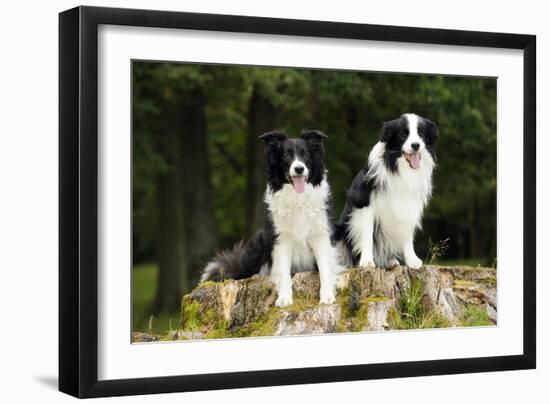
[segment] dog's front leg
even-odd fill
[[[414,250],[414,239],[415,238],[411,237],[406,240],[403,250],[404,259],[405,263],[408,267],[413,269],[417,269],[421,268],[422,264],[422,260],[418,258]]]
[[[353,242],[353,253],[360,253],[359,267],[375,267],[373,256],[374,213],[372,207],[363,207],[355,211],[350,222],[350,230]]]
[[[329,237],[327,236],[313,239],[310,245],[313,251],[319,272],[320,280],[320,303],[325,304],[331,304],[335,302],[335,282],[337,266],[335,249],[331,244]]]
[[[278,297],[275,304],[279,307],[287,306],[293,304],[292,291],[291,264],[292,260],[292,246],[290,242],[284,240],[284,237],[281,236],[276,244],[275,244],[272,257],[273,259],[272,274],[272,278],[276,286]]]

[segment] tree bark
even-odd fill
[[[263,225],[265,218],[265,209],[263,199],[263,194],[265,190],[266,178],[266,163],[264,153],[264,147],[262,143],[258,138],[261,134],[275,129],[276,119],[275,109],[270,100],[262,96],[256,86],[253,91],[249,102],[248,117],[248,130],[246,148],[246,172],[247,177],[245,201],[245,237],[249,238]]]
[[[292,278],[294,305],[284,308],[274,307],[277,296],[275,286],[269,278],[261,276],[242,280],[229,280],[223,283],[200,284],[189,294],[182,299],[180,329],[171,332],[165,336],[153,336],[141,333],[134,333],[134,341],[150,341],[155,338],[168,340],[333,333],[337,332],[376,331],[461,326],[489,326],[497,324],[497,284],[496,269],[476,266],[470,267],[460,266],[446,267],[429,265],[417,270],[401,266],[390,269],[372,268],[357,268],[344,271],[338,277],[337,298],[335,304],[319,304],[319,272],[299,272]]]
[[[152,309],[153,313],[178,310],[181,298],[198,279],[200,272],[216,251],[216,227],[212,203],[212,190],[209,165],[206,126],[205,97],[200,88],[172,95],[169,99],[164,99],[161,106],[162,114],[154,136],[154,147],[167,166],[156,178],[155,193],[157,261],[159,266],[157,290]]]
[[[483,253],[483,237],[481,236],[479,226],[477,202],[473,199],[470,203],[468,210],[468,225],[470,257],[474,258],[478,258],[487,255]]]
[[[155,297],[151,309],[152,314],[177,310],[181,297],[189,288],[189,282],[187,278],[187,268],[185,264],[185,246],[181,210],[179,204],[181,190],[179,184],[179,174],[178,163],[179,157],[178,146],[178,133],[173,129],[162,125],[154,136],[154,143],[155,151],[163,158],[166,168],[157,175],[155,181],[154,201],[155,205],[155,233],[158,270],[158,282]],[[162,122],[169,122],[170,116],[170,109],[166,108]]]
[[[178,126],[181,133],[179,138],[180,162],[180,179],[182,191],[180,205],[182,210],[184,229],[186,236],[186,262],[191,282],[196,283],[203,268],[216,252],[217,244],[217,228],[213,209],[212,190],[208,152],[206,116],[206,98],[202,90],[197,88],[185,96],[179,112]]]

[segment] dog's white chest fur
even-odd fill
[[[371,202],[375,218],[378,222],[384,234],[394,241],[405,235],[413,232],[415,228],[420,227],[422,214],[430,196],[432,188],[431,177],[432,165],[425,164],[416,170],[409,169],[405,160],[401,158],[399,162],[398,174],[388,174],[381,190],[372,193]]]
[[[281,190],[274,192],[268,187],[265,194],[265,200],[268,209],[271,214],[275,230],[278,235],[278,239],[283,240],[292,246],[291,260],[293,272],[308,271],[314,268],[315,261],[311,246],[312,241],[321,238],[330,238],[330,228],[327,215],[327,203],[330,196],[330,190],[327,181],[323,180],[319,186],[315,187],[308,183],[303,193],[297,193],[291,184],[285,184]]]

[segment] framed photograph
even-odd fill
[[[535,253],[536,37],[527,35],[143,10],[78,7],[59,14],[60,256],[59,279],[59,390],[79,398],[526,369],[536,368],[536,296]]]

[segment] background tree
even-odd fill
[[[149,154],[155,156],[150,159],[134,159],[135,173],[142,171],[148,174],[138,180],[134,174],[134,182],[144,182],[133,195],[140,196],[140,189],[151,189],[152,199],[136,200],[136,205],[142,204],[141,212],[151,210],[150,224],[154,222],[155,257],[158,264],[158,286],[150,312],[172,311],[178,308],[182,294],[190,289],[191,282],[196,280],[192,270],[205,262],[216,250],[216,230],[215,219],[212,213],[212,192],[206,128],[206,97],[204,87],[211,77],[206,67],[185,65],[135,63],[134,68],[134,119],[136,151],[134,157]]]

